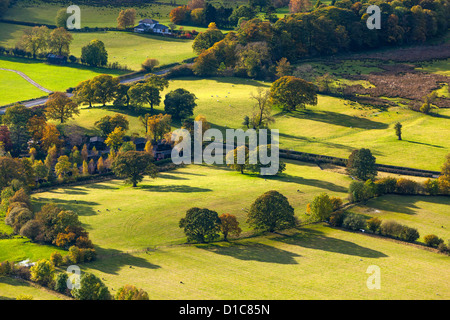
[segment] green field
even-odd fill
[[[146,179],[136,190],[125,185],[119,180],[83,186],[64,188],[33,195],[36,207],[48,202],[53,202],[78,213],[82,222],[90,233],[93,242],[99,246],[100,251],[141,249],[153,246],[184,243],[185,239],[183,232],[178,226],[178,222],[187,210],[186,205],[192,206],[215,208],[219,214],[230,213],[237,216],[245,232],[249,230],[245,222],[246,218],[245,211],[258,196],[271,189],[278,190],[288,197],[298,216],[302,218],[307,205],[317,193],[323,192],[342,197],[346,196],[347,188],[351,180],[348,176],[329,172],[324,182],[323,171],[315,165],[295,162],[288,164],[286,173],[282,177],[262,178],[258,175],[245,175],[223,168],[204,166],[192,166],[161,174],[156,180]],[[246,188],[235,188],[245,183]],[[74,204],[76,199],[79,204]]]
[[[441,238],[445,241],[450,240],[450,199],[447,197],[438,197],[416,196],[399,197],[390,195],[372,199],[368,201],[366,205],[358,205],[349,211],[362,214],[368,217],[377,217],[383,220],[393,220],[405,224],[418,230],[420,235],[419,241],[423,241],[425,235],[434,234]]]
[[[33,202],[36,208],[45,203],[52,202],[78,213],[99,253],[99,260],[82,266],[84,271],[92,272],[105,279],[105,283],[112,291],[129,282],[148,291],[151,299],[280,299],[448,299],[450,295],[448,284],[448,257],[404,244],[318,225],[311,225],[279,234],[251,237],[252,232],[245,223],[246,215],[244,211],[259,194],[272,189],[282,192],[289,200],[299,218],[304,220],[306,204],[316,195],[323,192],[344,198],[351,179],[347,176],[322,170],[314,165],[290,161],[283,176],[266,179],[253,175],[242,175],[224,168],[194,165],[161,174],[156,180],[145,179],[135,190],[118,180],[75,187],[61,188],[33,195]],[[202,245],[186,245],[184,235],[177,224],[188,208],[194,206],[211,208],[220,214],[229,213],[236,215],[243,230],[242,238],[228,243],[220,242]],[[382,279],[381,290],[370,290],[366,288],[367,268],[370,264],[380,266]],[[428,219],[428,215],[422,215],[421,199],[411,199],[408,208],[417,213],[417,219]],[[436,208],[443,205],[437,198],[430,198],[426,201]],[[403,201],[404,197],[396,196],[392,201]],[[140,251],[152,248],[147,252]]]
[[[5,68],[20,71],[24,73],[33,80],[45,88],[54,91],[65,91],[70,87],[76,86],[80,82],[94,77],[100,74],[108,74],[116,76],[126,73],[122,71],[100,68],[92,68],[80,66],[63,66],[49,65],[40,61],[19,58],[7,57],[0,57],[0,68]],[[46,95],[45,93],[30,85],[22,78],[7,71],[0,71],[0,86],[2,94],[0,97],[0,105],[6,105],[6,104]],[[12,77],[14,78],[12,82],[7,81]]]
[[[6,104],[35,98],[48,95],[48,93],[44,92],[28,82],[23,78],[19,75],[13,72],[9,71],[0,70],[0,106]],[[0,60],[0,65],[2,64]]]
[[[117,62],[121,65],[136,71],[141,70],[141,63],[147,58],[154,58],[158,60],[161,66],[174,63],[181,63],[183,60],[195,57],[192,47],[192,40],[176,39],[165,37],[138,34],[130,32],[116,32],[113,31],[109,32],[73,33],[74,40],[71,45],[71,53],[77,57],[81,57],[81,48],[90,42],[91,40],[96,39],[103,41],[108,54],[108,62]]]
[[[65,298],[59,295],[57,295],[53,292],[33,285],[23,280],[0,276],[0,300],[15,300],[18,296],[23,295],[31,296],[35,300],[60,300]]]
[[[385,111],[349,104],[347,100],[323,95],[318,95],[318,106],[308,106],[307,110],[290,113],[283,113],[279,110],[272,110],[276,121],[270,128],[280,130],[280,148],[347,158],[354,148],[370,148],[379,163],[440,171],[441,167],[450,148],[450,140],[446,138],[450,135],[450,109],[439,109],[440,117],[426,115],[401,107],[391,107]],[[245,115],[251,115],[254,102],[250,98],[250,93],[255,92],[258,87],[270,88],[270,83],[236,78],[211,78],[207,79],[191,78],[178,78],[170,81],[169,88],[162,93],[162,97],[170,91],[179,88],[185,88],[197,96],[197,106],[194,111],[194,115],[203,114],[212,126],[223,130],[227,128],[243,128],[242,122]],[[72,122],[92,130],[95,121],[103,115],[117,110],[87,110]],[[132,125],[130,132],[144,133],[134,115],[126,115]],[[403,141],[397,140],[393,126],[398,120],[402,123]],[[156,112],[164,113],[163,102],[160,107],[156,108]],[[87,112],[91,113],[89,117],[82,116]],[[398,154],[405,155],[398,158]]]

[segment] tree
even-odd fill
[[[309,211],[308,213],[312,216],[311,217],[312,221],[324,221],[328,219],[333,211],[333,205],[330,198],[326,193],[323,193],[315,197],[308,207]]]
[[[299,108],[304,109],[306,104],[313,105],[317,105],[317,96],[315,87],[313,84],[302,79],[291,76],[284,76],[274,82],[270,89],[270,97],[272,105],[277,105],[281,107],[286,111],[293,111]]]
[[[308,0],[290,0],[289,5],[290,14],[291,13],[298,13],[308,11],[312,6],[310,1]]]
[[[276,122],[271,114],[272,113],[271,106],[269,102],[270,92],[269,90],[265,90],[259,87],[256,93],[251,93],[250,98],[256,101],[254,107],[253,115],[250,121],[254,129],[261,128],[266,128],[271,123]]]
[[[287,59],[288,58],[283,57],[277,62],[276,67],[276,74],[277,78],[280,78],[284,76],[288,76],[292,74],[293,69],[290,63]]]
[[[121,10],[117,19],[118,27],[120,29],[124,29],[129,27],[133,27],[135,25],[136,13],[136,9],[132,8],[130,9]]]
[[[78,105],[72,99],[68,97],[66,93],[60,92],[53,92],[49,97],[45,104],[46,108],[45,110],[47,119],[59,120],[61,124],[70,119],[73,119],[75,115],[79,115],[80,111],[79,112]]]
[[[147,58],[141,65],[142,69],[148,72],[152,72],[154,69],[155,68],[160,64],[158,60],[156,59],[151,58]]]
[[[213,46],[216,42],[221,41],[225,36],[219,29],[215,28],[208,28],[207,30],[198,34],[194,40],[192,46],[195,53],[198,54],[202,53],[204,50],[208,49]]]
[[[398,137],[398,140],[402,140],[402,136],[401,138],[402,132],[402,126],[400,122],[397,122],[394,127],[396,136]]]
[[[128,151],[124,153],[119,153],[114,160],[111,168],[114,173],[118,176],[127,178],[127,181],[131,182],[133,187],[137,187],[137,183],[142,181],[145,175],[155,178],[158,172],[157,168],[152,162],[153,158],[150,154],[146,152],[134,151]]]
[[[90,80],[86,80],[78,84],[74,90],[73,93],[74,94],[73,99],[79,104],[88,104],[91,109],[92,105],[92,104],[96,102],[96,93],[94,88],[92,79]]]
[[[437,94],[434,92],[424,97],[424,102],[420,108],[420,112],[424,113],[425,114],[430,114],[433,108],[437,108],[434,105],[434,103],[437,97]]]
[[[202,8],[206,7],[205,6],[205,0],[190,0],[187,5],[191,10]]]
[[[189,21],[190,13],[191,10],[186,6],[180,6],[171,10],[171,12],[169,14],[170,19],[172,23],[179,24],[184,23]]]
[[[81,61],[91,66],[103,66],[107,64],[108,58],[108,54],[106,50],[103,42],[99,40],[92,40],[87,46],[82,47],[81,54]]]
[[[18,45],[19,47],[24,49],[32,54],[33,58],[36,58],[37,54],[44,51],[48,45],[50,33],[49,29],[45,26],[36,26],[32,28],[23,30],[25,31]]]
[[[129,122],[126,117],[120,114],[115,114],[115,115],[111,117],[112,116],[107,115],[103,117],[95,123],[95,126],[101,131],[104,136],[107,136],[117,128],[119,127],[125,130],[128,130],[129,126]]]
[[[243,230],[239,227],[239,223],[234,215],[228,214],[222,214],[219,218],[221,222],[220,225],[220,229],[224,237],[224,241],[228,241],[228,236],[229,234],[233,234],[237,236],[239,236],[242,231]]]
[[[166,94],[164,102],[165,108],[165,112],[171,115],[175,118],[180,119],[191,117],[194,109],[197,105],[195,101],[197,98],[194,94],[182,88],[177,89],[172,91]]]
[[[147,125],[149,137],[154,140],[157,141],[163,139],[164,135],[169,132],[170,132],[171,128],[171,122],[172,118],[171,115],[165,114],[166,115],[160,114],[159,115],[155,115],[148,118],[147,121]]]
[[[55,29],[50,33],[49,40],[49,49],[53,52],[59,55],[63,55],[68,56],[70,53],[70,45],[73,39],[72,35],[63,27],[60,27]]]
[[[149,297],[147,292],[142,289],[138,289],[136,286],[127,284],[119,288],[115,296],[115,300],[149,300]]]
[[[123,144],[123,139],[126,133],[124,129],[120,127],[116,127],[107,137],[106,141],[105,139],[105,144],[112,149],[116,150],[117,151],[119,147]]]
[[[68,289],[67,286],[67,281],[69,278],[66,272],[62,272],[58,273],[55,279],[55,283],[54,287],[55,291],[59,292],[60,293],[66,293]]]
[[[44,260],[39,260],[35,265],[31,266],[30,270],[31,280],[36,282],[44,286],[49,286],[53,281],[55,270],[53,265],[50,261],[43,259]]]
[[[137,83],[129,88],[128,93],[131,103],[137,106],[140,106],[146,103],[150,105],[152,114],[153,112],[154,105],[158,106],[161,102],[160,90],[151,84],[147,82],[143,83]]]
[[[80,286],[78,289],[74,288],[71,292],[75,299],[80,300],[110,300],[111,298],[110,292],[103,282],[97,277],[90,273],[84,273],[81,277],[80,282]]]
[[[221,221],[218,216],[217,212],[204,208],[203,209],[195,207],[190,209],[186,212],[186,216],[180,220],[179,225],[180,228],[183,228],[189,242],[198,242],[203,243],[212,241],[218,238],[218,233],[220,229],[220,225]]]
[[[68,156],[62,155],[64,156],[59,157],[58,160],[58,161],[55,166],[55,173],[59,176],[63,178],[70,172],[71,172],[72,167],[72,163],[69,160]]]
[[[244,145],[240,146],[239,146],[226,154],[226,160],[227,166],[243,174],[249,165],[249,152],[248,148]]]
[[[62,145],[63,141],[60,137],[60,133],[55,125],[51,124],[46,124],[45,128],[44,129],[43,136],[41,140],[42,146],[43,149],[49,151],[50,148],[53,147],[55,148],[55,151]]]
[[[289,204],[288,199],[283,195],[275,190],[271,190],[258,197],[251,206],[247,218],[247,223],[257,230],[273,232],[277,230],[281,230],[293,227],[296,225],[296,220],[293,207]]]
[[[57,27],[61,27],[66,28],[67,26],[67,21],[68,19],[71,15],[68,13],[66,8],[63,8],[58,11],[55,19],[55,23]]]
[[[347,162],[347,171],[352,175],[356,177],[361,180],[365,181],[369,179],[373,179],[377,174],[376,158],[372,154],[370,150],[365,148],[355,150],[351,153]]]
[[[102,103],[104,107],[107,102],[111,101],[115,97],[118,85],[119,85],[120,81],[118,78],[105,74],[96,76],[88,83],[91,85],[94,92],[94,96],[95,102]]]

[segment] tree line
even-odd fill
[[[200,53],[195,62],[193,69],[196,74],[206,76],[226,74],[238,76],[263,78],[272,77],[276,73],[275,69],[282,59],[286,59],[289,63],[295,63],[306,57],[335,54],[342,52],[354,52],[386,46],[421,43],[447,32],[450,15],[450,6],[448,0],[426,1],[395,1],[391,2],[375,1],[361,1],[340,0],[329,6],[322,4],[310,12],[304,12],[287,15],[274,23],[258,17],[249,17],[242,19],[236,30],[221,35],[216,31],[206,30],[207,36],[201,33],[196,38],[201,45],[194,46],[195,50]],[[365,12],[370,4],[378,5],[381,10],[381,29],[367,29],[366,22],[369,15]]]

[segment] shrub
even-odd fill
[[[60,253],[55,251],[55,252],[52,253],[50,257],[50,261],[57,267],[62,265],[63,259],[62,255]]]
[[[417,229],[406,226],[403,226],[400,235],[400,239],[409,242],[413,242],[419,238],[420,236],[418,231],[417,230]]]
[[[418,187],[418,183],[412,180],[407,179],[403,178],[398,178],[396,184],[396,192],[402,194],[417,194],[419,188]]]
[[[390,221],[383,221],[381,225],[380,230],[381,234],[387,236],[398,238],[400,237],[400,234],[402,230],[402,225],[394,221],[388,220]]]
[[[149,300],[149,297],[147,292],[141,289],[139,289],[133,285],[124,285],[123,287],[119,288],[115,296],[115,300]]]
[[[332,203],[330,198],[326,193],[322,193],[314,198],[312,202],[308,207],[309,212],[311,215],[311,219],[314,221],[323,221],[328,220],[333,210],[333,203]]]
[[[66,272],[61,272],[56,276],[55,281],[54,290],[61,293],[66,293],[68,292],[67,281],[69,278]]]
[[[427,193],[431,195],[437,195],[439,192],[439,183],[437,179],[427,179],[424,183],[424,188]]]
[[[366,226],[366,219],[361,215],[353,213],[348,213],[345,217],[342,223],[342,227],[348,229],[353,230],[357,230],[364,229]]]
[[[374,233],[379,233],[381,228],[381,224],[382,222],[379,218],[375,217],[373,217],[368,220],[367,221],[367,225],[368,229]]]
[[[379,195],[391,193],[395,192],[397,180],[395,178],[391,177],[387,177],[377,180],[374,182],[377,188],[376,193]]]
[[[429,234],[424,237],[424,241],[427,246],[432,247],[438,247],[441,243],[445,242],[442,239],[437,236],[433,234]]]
[[[335,227],[341,227],[342,225],[342,223],[345,217],[345,213],[342,211],[335,211],[331,213],[329,220],[330,225],[331,225]]]
[[[450,252],[450,246],[448,246],[444,243],[443,242],[439,244],[437,248],[439,252],[449,254]]]
[[[364,183],[360,181],[352,181],[349,187],[349,201],[352,202],[357,202],[362,201],[364,202],[371,198],[373,195],[372,191],[370,187]]]
[[[342,206],[343,202],[343,200],[342,199],[338,197],[332,197],[334,196],[330,197],[330,200],[332,204],[333,210],[333,211],[337,210]]]

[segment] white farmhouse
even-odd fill
[[[146,33],[150,32],[162,34],[167,35],[171,34],[169,27],[166,26],[161,24],[160,25],[158,21],[151,19],[144,19],[139,21],[139,25],[134,28],[134,32],[141,33]]]

